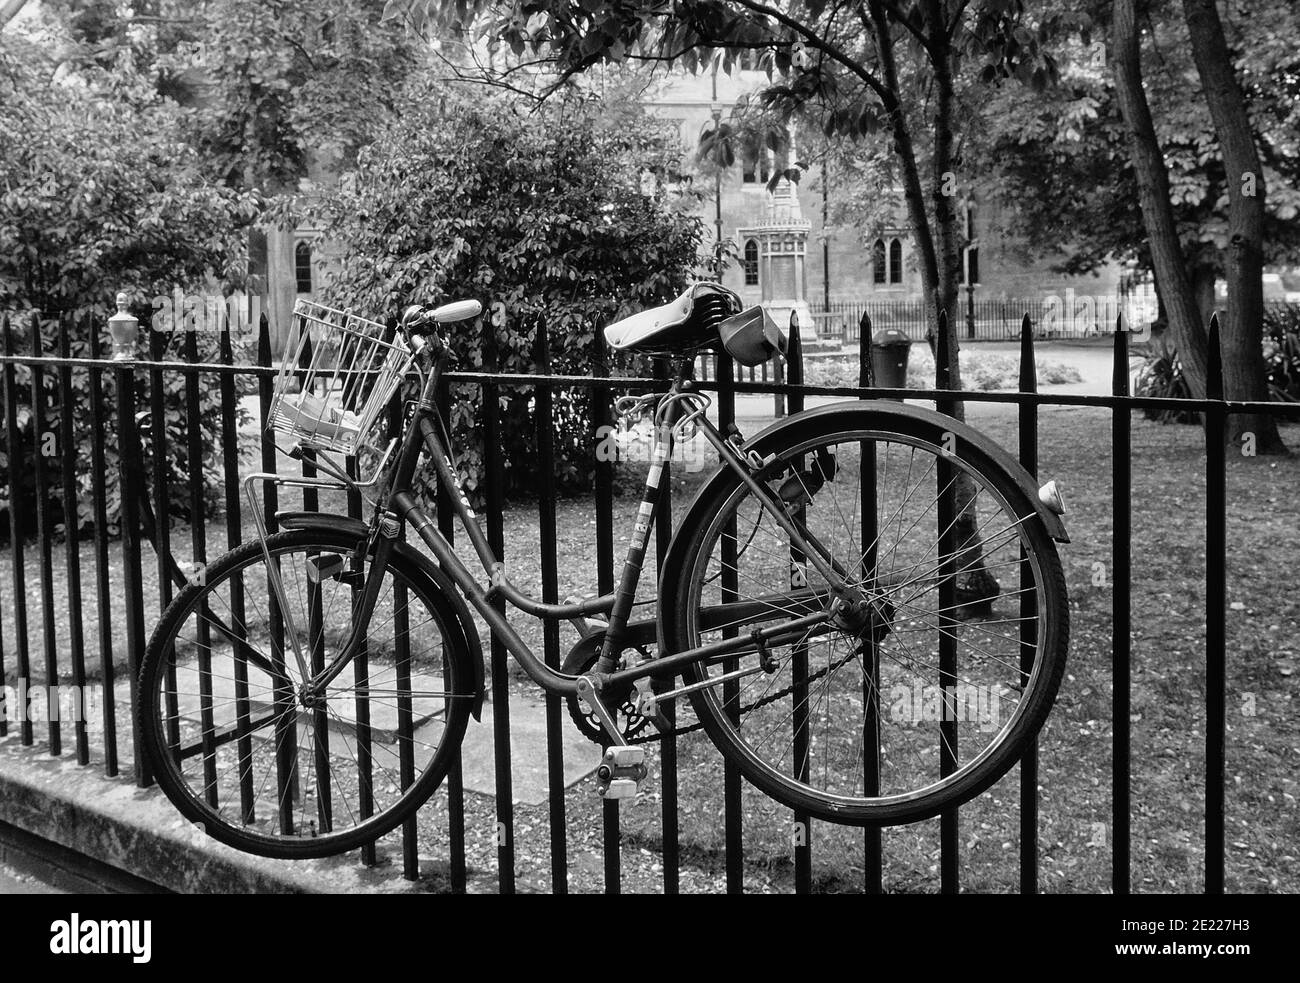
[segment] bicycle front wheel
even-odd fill
[[[359,652],[322,692],[312,692],[303,682],[328,666],[347,642],[372,558],[356,558],[357,535],[318,527],[270,535],[266,544],[283,590],[275,590],[260,542],[245,543],[213,563],[199,584],[186,587],[166,610],[149,644],[141,670],[137,719],[150,764],[161,788],[184,815],[216,839],[255,855],[293,859],[326,856],[359,847],[392,830],[430,796],[447,772],[462,739],[475,694],[474,678],[453,609],[421,567],[399,553],[392,556]]]
[[[1068,611],[1063,576],[1054,544],[1021,484],[973,443],[954,438],[955,425],[866,407],[796,419],[760,449],[766,462],[755,476],[776,494],[812,549],[796,549],[770,509],[732,473],[708,486],[677,533],[685,545],[671,554],[661,580],[676,592],[661,601],[664,640],[677,652],[835,609],[835,617],[768,644],[691,664],[683,673],[696,714],[712,740],[754,785],[781,802],[825,820],[854,825],[898,825],[935,815],[987,789],[1016,762],[1045,720],[1063,673],[1068,637]],[[814,552],[848,588],[838,601],[809,552]]]

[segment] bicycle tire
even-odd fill
[[[140,670],[136,721],[150,768],[164,794],[186,818],[214,838],[243,852],[280,859],[319,858],[361,847],[392,831],[424,803],[445,777],[460,746],[475,695],[475,678],[455,611],[432,578],[398,550],[391,555],[388,568],[392,640],[377,633],[380,611],[370,620],[363,680],[346,668],[319,709],[295,707],[291,727],[275,678],[268,698],[276,736],[269,753],[278,769],[287,744],[296,752],[277,800],[267,804],[262,793],[270,778],[270,765],[250,803],[243,797],[254,755],[266,759],[268,739],[254,747],[252,734],[239,732],[254,705],[267,706],[268,687],[262,683],[258,699],[251,698],[247,681],[241,719],[238,699],[221,701],[237,711],[233,727],[219,734],[209,722],[217,711],[212,686],[230,680],[213,671],[210,643],[206,671],[202,662],[204,647],[183,636],[180,649],[196,652],[194,665],[182,665],[176,642],[187,624],[206,624],[209,635],[222,622],[235,665],[229,599],[215,593],[224,585],[266,581],[262,544],[254,540],[231,550],[209,565],[202,584],[189,584],[168,606],[151,637]],[[267,547],[283,569],[286,555],[314,557],[320,569],[349,557],[362,539],[344,530],[317,525],[268,536]],[[181,669],[198,682],[199,743],[204,771],[202,781],[185,772],[178,749],[179,730],[194,731],[193,690],[181,692],[174,678]],[[308,605],[320,620],[309,628],[308,643],[323,654],[347,609],[326,608],[323,598]],[[348,800],[352,779],[338,770],[339,744],[357,766],[355,810]],[[412,650],[412,641],[436,638],[441,661]],[[356,586],[338,577],[316,574],[318,586],[328,580],[341,584],[342,597]],[[244,646],[251,654],[254,648],[245,595]],[[293,817],[295,799],[302,799],[303,822],[283,823],[286,810]],[[220,763],[227,775],[234,755],[235,779],[210,781]],[[300,751],[304,731],[311,736],[312,750],[305,766]],[[284,639],[269,644],[291,666]],[[412,628],[417,614],[428,616],[415,627],[433,626],[417,636]],[[439,693],[424,689],[434,677],[442,679]],[[394,688],[378,685],[391,667]],[[414,776],[416,756],[431,750]],[[243,676],[259,669],[244,659]],[[305,820],[311,795],[315,802],[310,822]],[[182,696],[190,701],[188,712],[181,709]],[[224,619],[217,600],[227,601]],[[429,674],[436,660],[440,678]],[[276,606],[266,603],[267,621]],[[436,730],[436,747],[427,744]],[[347,812],[337,804],[341,792]]]
[[[865,438],[925,446],[982,481],[1020,521],[1016,535],[1035,574],[1036,620],[1034,665],[1010,720],[972,760],[953,774],[905,794],[869,794],[865,781],[860,794],[833,793],[809,785],[808,750],[792,755],[789,769],[779,767],[752,746],[757,736],[746,739],[743,715],[783,709],[771,695],[750,700],[717,684],[689,693],[696,716],[715,746],[755,786],[774,799],[817,818],[858,827],[900,825],[932,817],[987,790],[1019,760],[1046,720],[1064,672],[1069,630],[1065,582],[1055,544],[1022,483],[973,440],[959,439],[972,431],[946,418],[855,404],[835,412],[821,411],[797,417],[750,444],[767,462],[757,475],[770,481],[796,472],[782,462],[795,462],[820,445],[863,443]],[[690,649],[707,640],[700,628],[704,577],[728,564],[710,561],[715,546],[722,543],[728,518],[751,493],[734,473],[726,469],[703,487],[676,535],[681,542],[669,552],[661,578],[664,592],[660,604],[665,655]],[[954,624],[960,612],[938,615],[934,633],[955,636],[966,629]],[[685,684],[699,684],[711,678],[704,662],[689,665],[681,674]],[[877,711],[872,726],[881,735],[881,682],[873,684]],[[829,657],[819,672],[827,688],[839,667]],[[876,650],[873,674],[884,664],[879,653],[892,641],[887,633]],[[868,671],[858,657],[864,690],[863,715],[867,714]],[[789,697],[791,715],[799,701],[790,690],[777,689],[776,698]],[[944,434],[960,434],[951,454],[944,453]],[[739,551],[747,534],[738,530],[731,537]],[[801,700],[805,717],[812,703],[811,691]],[[834,752],[823,748],[821,753],[830,760]]]

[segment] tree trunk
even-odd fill
[[[897,68],[889,19],[883,0],[869,0],[869,11],[881,67],[881,80],[885,93],[882,101],[889,116],[894,145],[894,151],[900,162],[903,177],[904,195],[916,249],[919,255],[923,286],[927,299],[933,301],[939,286],[939,267],[913,142],[902,105]],[[931,310],[928,315],[932,337],[935,329],[937,310]]]
[[[925,10],[930,46],[928,52],[934,71],[932,196],[937,267],[937,280],[932,293],[936,311],[945,311],[948,315],[937,323],[945,330],[950,388],[960,389],[958,293],[961,273],[961,256],[955,200],[958,186],[953,157],[954,140],[953,127],[954,106],[953,53],[944,6],[939,0],[927,0]],[[985,566],[975,501],[977,490],[968,475],[958,472],[955,484],[957,519],[954,530],[958,550],[967,557],[957,584],[959,599],[974,603],[970,609],[991,617],[991,603],[1000,593],[1000,584]],[[965,420],[963,401],[953,401],[948,411],[957,420]]]
[[[13,20],[26,4],[26,0],[0,0],[0,30],[2,30]]]
[[[1221,334],[1224,395],[1231,400],[1267,401],[1269,397],[1262,347],[1263,323],[1263,231],[1265,207],[1264,178],[1244,97],[1235,75],[1215,0],[1183,0],[1183,9],[1190,36],[1194,58],[1227,170],[1229,201],[1229,244],[1227,252],[1228,308],[1225,330]],[[1246,434],[1252,434],[1257,454],[1286,454],[1274,418],[1263,414],[1234,414],[1229,417],[1229,442],[1240,446]]]
[[[960,267],[951,201],[947,202],[949,218],[945,242],[954,256],[944,259],[943,210],[938,206],[943,200],[942,189],[950,184],[942,177],[951,167],[953,97],[950,47],[941,14],[926,13],[938,19],[929,22],[930,36],[943,36],[941,54],[937,48],[926,52],[936,72],[937,106],[933,122],[933,135],[936,148],[933,193],[936,204],[933,223],[927,206],[913,142],[902,105],[890,20],[883,0],[869,0],[868,6],[881,69],[881,80],[886,93],[882,101],[890,118],[895,153],[900,161],[906,205],[921,269],[923,290],[927,307],[928,340],[933,353],[940,309],[949,309],[950,373],[953,388],[960,388],[955,311]],[[954,417],[964,420],[964,407],[959,402],[954,408]]]
[[[929,53],[934,70],[934,112],[932,126],[934,141],[932,195],[938,280],[934,297],[936,308],[948,313],[948,335],[949,369],[954,388],[959,388],[959,332],[955,329],[959,321],[957,305],[961,267],[955,199],[958,184],[953,163],[953,121],[954,105],[952,49],[948,36],[948,26],[940,0],[927,0],[926,15],[931,45]],[[964,420],[964,411],[960,409],[954,415]]]
[[[1113,22],[1114,69],[1117,99],[1129,132],[1132,163],[1138,188],[1139,202],[1148,236],[1152,260],[1169,321],[1168,336],[1180,359],[1193,396],[1203,398],[1206,392],[1207,336],[1199,317],[1172,210],[1168,178],[1142,82],[1139,39],[1135,11],[1135,0],[1115,0]]]

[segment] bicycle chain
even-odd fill
[[[631,744],[641,744],[661,740],[669,736],[676,737],[703,729],[702,721],[691,725],[679,728],[675,727],[667,732],[657,732],[653,735],[624,738]],[[740,709],[739,714],[771,704],[792,692],[795,686],[791,686],[771,694]],[[808,677],[805,684],[814,682],[839,668],[855,657],[859,653],[853,652],[842,659],[819,670]]]

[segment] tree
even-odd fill
[[[908,5],[892,0],[865,0],[832,4],[824,0],[794,0],[776,6],[759,0],[650,0],[613,5],[555,0],[466,0],[452,4],[434,0],[389,0],[388,11],[418,28],[433,27],[440,37],[461,38],[508,50],[516,62],[501,73],[490,64],[488,75],[507,84],[520,63],[551,68],[557,76],[546,92],[558,91],[565,81],[598,64],[631,60],[676,64],[690,71],[712,66],[716,51],[724,72],[755,59],[772,80],[759,99],[782,118],[812,121],[826,134],[855,139],[882,130],[891,136],[929,311],[933,346],[940,325],[939,310],[955,311],[961,273],[961,230],[953,200],[958,192],[956,138],[961,122],[955,115],[955,81],[966,62],[977,62],[984,77],[1007,76],[1041,88],[1056,75],[1042,41],[1074,19],[1068,14],[1056,15],[1033,31],[1025,21],[1023,0],[924,0]],[[973,487],[965,476],[957,477],[957,539],[967,556],[980,557]],[[964,587],[977,597],[997,595],[998,584],[976,558]],[[947,321],[950,386],[961,388],[955,318]],[[954,400],[947,411],[964,420],[964,405]],[[928,179],[922,178],[923,145],[928,148]],[[930,96],[922,102],[906,96],[923,88]]]
[[[1264,176],[1244,98],[1238,84],[1216,9],[1190,0],[1182,5],[1198,72],[1223,159],[1225,188],[1229,214],[1229,319],[1222,336],[1225,394],[1232,399],[1267,400],[1268,394],[1266,370],[1262,352]],[[1167,173],[1143,84],[1135,0],[1116,0],[1114,12],[1116,91],[1130,134],[1134,169],[1156,275],[1174,339],[1193,396],[1206,395],[1206,336],[1174,220]],[[1233,419],[1228,438],[1236,442],[1244,432],[1253,432],[1261,453],[1285,453],[1275,422],[1266,416],[1254,414]]]
[[[681,291],[701,262],[702,222],[694,213],[695,196],[675,175],[676,131],[615,94],[565,93],[531,114],[520,111],[513,100],[478,89],[416,79],[376,142],[360,153],[356,168],[320,206],[327,241],[340,243],[339,270],[325,291],[328,302],[381,316],[412,303],[434,304],[453,299],[480,298],[488,312],[479,333],[459,325],[450,339],[460,369],[535,373],[536,332],[544,330],[552,353],[548,366],[557,373],[589,374],[601,356],[597,328],[609,319],[666,301]],[[561,487],[585,488],[593,472],[588,390],[556,393],[555,440]],[[507,491],[533,491],[538,469],[532,392],[508,387],[501,395]],[[481,389],[459,390],[451,418],[466,488],[481,495]],[[641,176],[663,174],[653,189]]]
[[[756,0],[683,0],[670,4],[654,0],[616,5],[595,5],[557,0],[530,0],[520,4],[481,0],[452,4],[433,0],[389,0],[389,13],[416,26],[433,28],[439,36],[483,40],[534,66],[544,64],[557,73],[553,88],[596,64],[631,60],[671,63],[692,71],[711,65],[716,50],[726,72],[754,60],[773,80],[761,98],[787,119],[802,115],[829,135],[860,138],[883,130],[891,136],[933,326],[940,308],[954,309],[960,280],[960,224],[953,204],[960,165],[954,153],[960,122],[954,115],[954,79],[968,61],[992,75],[1012,76],[1034,86],[1047,83],[1055,71],[1041,41],[1072,18],[1062,13],[1033,31],[1025,22],[1023,0],[927,0],[911,4],[882,0],[835,4],[820,0],[801,0],[775,5]],[[950,346],[952,380],[960,386],[955,331]],[[906,98],[916,87],[931,93],[927,104]],[[921,135],[929,149],[927,162],[918,145]]]
[[[259,210],[258,197],[214,185],[197,151],[186,140],[191,114],[153,92],[148,81],[126,67],[114,72],[97,69],[55,77],[56,60],[46,48],[20,37],[0,37],[0,130],[7,138],[0,164],[0,308],[57,313],[102,308],[120,288],[143,302],[174,287],[197,288],[207,281],[235,285],[246,272],[241,234]]]
[[[160,94],[195,110],[190,138],[214,172],[225,184],[266,194],[293,193],[314,164],[321,172],[347,165],[358,148],[371,139],[406,75],[422,63],[420,48],[400,25],[381,23],[383,4],[376,0],[212,0],[197,5],[187,0],[140,0],[128,7],[108,0],[48,0],[70,41],[62,55],[70,64],[108,69],[126,57]]]
[[[1154,269],[1152,242],[1142,207],[1131,130],[1119,107],[1119,74],[1103,70],[1101,42],[1084,46],[1068,40],[1056,53],[1062,67],[1060,82],[1032,95],[999,87],[970,109],[981,120],[972,154],[981,164],[980,185],[1001,202],[1011,224],[1039,256],[1055,257],[1054,268],[1070,274],[1088,273],[1116,259]],[[1166,172],[1167,192],[1155,187],[1151,194],[1168,205],[1198,329],[1207,324],[1216,304],[1215,280],[1226,273],[1231,240],[1229,203],[1235,188],[1224,160],[1179,3],[1152,3],[1138,9],[1150,30],[1139,31],[1141,95],[1147,103],[1159,165]],[[1300,257],[1300,172],[1300,149],[1295,144],[1297,52],[1279,41],[1297,24],[1294,8],[1268,0],[1251,0],[1229,32],[1236,58],[1232,69],[1242,78],[1243,105],[1237,114],[1260,149],[1260,174],[1268,187],[1268,197],[1261,196],[1260,261],[1286,265]],[[1249,340],[1234,348],[1241,333],[1228,329],[1223,333],[1225,374],[1241,381],[1229,384],[1236,398],[1264,398],[1266,387],[1257,343]],[[1175,342],[1180,355],[1206,343],[1204,331],[1186,333]],[[1237,430],[1271,433],[1257,421],[1240,420]],[[1107,13],[1108,3],[1084,4],[1084,13]],[[1205,360],[1194,353],[1192,370]],[[1161,295],[1169,293],[1157,276]]]
[[[1129,130],[1130,152],[1142,215],[1147,229],[1153,267],[1174,340],[1193,394],[1203,398],[1206,391],[1207,361],[1205,329],[1201,322],[1174,218],[1168,176],[1143,84],[1135,0],[1115,0],[1113,26],[1113,55],[1117,99]]]
[[[1229,203],[1228,306],[1226,329],[1222,334],[1224,389],[1229,398],[1264,402],[1269,398],[1263,352],[1263,244],[1266,186],[1244,96],[1238,82],[1214,0],[1183,0],[1183,8],[1192,44],[1192,50],[1227,171]],[[1235,414],[1230,417],[1228,440],[1239,445],[1244,433],[1254,433],[1258,454],[1285,453],[1275,419],[1265,414]]]

